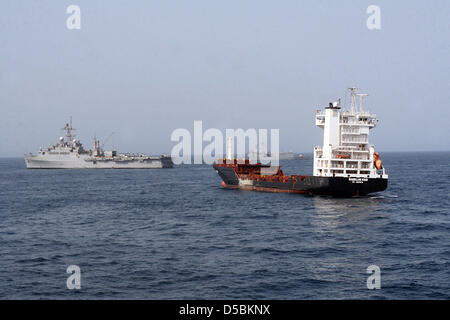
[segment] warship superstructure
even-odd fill
[[[99,140],[94,138],[93,148],[88,150],[84,148],[80,140],[75,139],[74,129],[72,126],[72,117],[63,129],[66,133],[65,137],[60,137],[57,143],[48,147],[46,150],[40,149],[36,155],[31,153],[24,155],[26,167],[30,169],[138,169],[161,168],[170,168],[174,166],[171,157],[166,155],[156,156],[150,156],[143,154],[118,154],[117,151],[105,151]]]
[[[227,188],[237,188],[247,190],[274,192],[284,192],[341,196],[358,196],[386,190],[388,182],[388,176],[383,166],[379,155],[374,146],[369,144],[369,131],[377,125],[378,121],[375,115],[363,109],[362,99],[368,94],[357,93],[355,88],[350,88],[351,94],[351,108],[347,111],[341,110],[340,100],[329,104],[325,109],[317,111],[315,118],[316,125],[323,130],[323,146],[314,148],[313,176],[299,175],[285,175],[279,166],[264,165],[260,163],[253,164],[247,159],[234,159],[231,154],[227,154],[227,158],[218,160],[213,166],[216,171],[223,180],[222,185]],[[360,98],[359,110],[356,110],[356,96]]]

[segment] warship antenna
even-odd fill
[[[357,93],[359,94],[355,94],[360,97],[360,108],[359,112],[362,113],[363,111],[363,97],[368,96],[368,94],[361,93]]]
[[[72,140],[76,135],[71,132],[76,130],[76,129],[72,127],[72,116],[70,116],[70,118],[69,123],[66,123],[65,127],[61,129],[66,131],[66,134],[67,142],[72,142]]]

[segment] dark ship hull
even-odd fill
[[[236,162],[231,164],[221,163],[212,165],[223,181],[222,185],[227,188],[236,188],[245,190],[249,190],[271,192],[281,192],[307,194],[328,195],[342,197],[363,196],[371,193],[383,191],[387,188],[388,180],[380,176],[379,178],[333,177],[311,176],[293,175],[285,176],[279,167],[276,174],[267,175],[261,174],[261,169],[267,167],[260,164],[250,164],[247,162],[239,164]]]

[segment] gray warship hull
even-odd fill
[[[97,158],[81,155],[47,155],[43,156],[37,155],[25,155],[25,161],[27,169],[141,169],[164,168],[169,168],[173,167],[173,163],[170,157],[166,156],[155,157],[135,158],[110,159],[108,158]]]

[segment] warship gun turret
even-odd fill
[[[36,155],[31,153],[24,155],[26,167],[30,169],[137,169],[160,168],[170,168],[174,166],[171,157],[166,155],[156,156],[150,156],[143,154],[120,154],[115,151],[105,151],[100,144],[100,141],[95,138],[93,148],[88,150],[84,148],[81,142],[75,138],[74,129],[72,126],[72,117],[63,129],[66,133],[65,137],[60,137],[57,143],[48,147],[46,150],[40,149]]]

